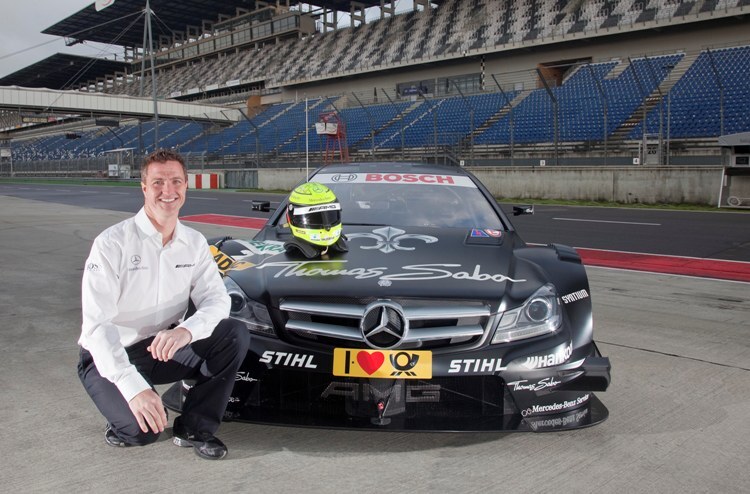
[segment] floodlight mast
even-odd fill
[[[141,68],[140,96],[143,97],[144,93],[144,80],[146,57],[146,53],[149,54],[151,77],[154,120],[154,150],[158,147],[159,137],[158,124],[159,126],[158,115],[158,110],[156,86],[156,78],[153,48],[153,39],[151,23],[151,17],[152,11],[150,7],[150,0],[146,0],[145,13],[143,43],[143,52]]]

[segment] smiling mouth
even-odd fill
[[[174,198],[171,198],[173,199],[160,199],[161,202],[170,203],[174,202],[178,199]]]

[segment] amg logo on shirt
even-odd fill
[[[192,264],[179,264],[175,265],[175,268],[186,268],[193,267],[194,265],[194,263],[190,263]]]

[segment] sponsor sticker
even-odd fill
[[[432,378],[432,351],[376,350],[371,350],[336,348],[334,352],[333,367],[333,375],[338,376],[376,378],[401,379],[427,379]]]
[[[563,296],[561,298],[564,303],[567,304],[578,301],[584,299],[589,298],[589,293],[584,288],[580,290]]]
[[[522,411],[521,413],[523,417],[538,414],[564,411],[576,407],[585,403],[589,400],[590,394],[587,394],[571,400],[565,400],[561,403],[557,402],[543,405],[534,405]]]
[[[333,396],[353,398],[359,401],[368,402],[374,402],[386,400],[395,405],[402,405],[403,403],[432,402],[436,403],[440,401],[441,386],[433,384],[422,384],[410,382],[399,382],[386,389],[381,389],[377,386],[365,382],[361,383],[353,382],[340,382],[332,381],[321,394],[320,398],[328,398]]]
[[[256,382],[259,380],[251,376],[249,372],[243,371],[237,371],[236,374],[235,381]]]
[[[301,354],[289,352],[266,350],[259,359],[259,363],[264,363],[273,366],[278,366],[300,368],[308,368],[313,369],[317,368],[317,364],[313,362],[315,357],[311,354]]]
[[[210,245],[210,251],[213,258],[216,263],[218,268],[222,275],[226,274],[227,271],[232,270],[243,270],[255,266],[255,264],[245,261],[236,261],[230,256],[221,251],[213,245]]]
[[[392,281],[428,281],[448,278],[480,282],[490,281],[498,283],[506,282],[517,283],[526,281],[526,279],[513,279],[505,275],[481,272],[481,265],[475,265],[472,271],[459,270],[463,266],[459,264],[428,264],[403,266],[401,272],[386,274],[388,267],[354,268],[344,269],[346,261],[319,261],[297,261],[267,262],[257,265],[257,269],[278,269],[273,278],[288,277],[317,277],[334,276],[339,277],[348,276],[357,279],[377,278],[381,286],[389,286]],[[331,265],[331,270],[325,267]]]
[[[314,213],[319,212],[335,210],[341,210],[341,207],[339,203],[331,203],[329,204],[320,205],[301,207],[295,207],[293,211],[293,215],[301,215]]]
[[[567,413],[562,416],[557,416],[532,420],[527,419],[527,422],[533,430],[551,430],[557,428],[564,427],[577,426],[581,425],[588,415],[589,410],[585,409]]]
[[[224,274],[234,262],[234,259],[220,251],[216,246],[210,244],[209,248],[212,256],[222,274]]]
[[[572,353],[572,345],[569,344],[557,352],[545,355],[538,355],[527,357],[525,361],[521,365],[528,369],[537,369],[551,367],[565,363],[570,357]]]
[[[435,185],[476,188],[476,186],[469,177],[457,175],[424,174],[414,173],[375,173],[341,174],[321,173],[314,176],[316,182],[323,183],[362,183],[385,184],[431,185]]]
[[[561,384],[561,381],[557,381],[554,377],[548,377],[539,380],[535,383],[532,383],[527,380],[523,380],[510,382],[506,384],[514,391],[540,391],[549,388],[555,387]]]
[[[449,366],[448,373],[477,374],[492,374],[506,369],[506,367],[502,367],[502,358],[467,358],[469,359],[456,359],[450,361]]]

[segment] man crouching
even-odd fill
[[[215,436],[232,390],[236,373],[248,350],[249,336],[245,327],[229,318],[230,300],[203,235],[179,222],[178,216],[187,193],[187,174],[184,161],[178,153],[159,149],[145,159],[141,172],[141,184],[145,204],[136,215],[105,230],[95,239],[85,267],[82,283],[82,333],[78,342],[81,348],[78,372],[85,389],[107,421],[104,440],[111,446],[145,445],[155,442],[167,426],[167,415],[161,399],[152,386],[189,378],[195,381],[173,426],[174,444],[190,447],[203,459],[221,459],[227,454],[227,447]],[[191,298],[197,311],[185,318]]]

